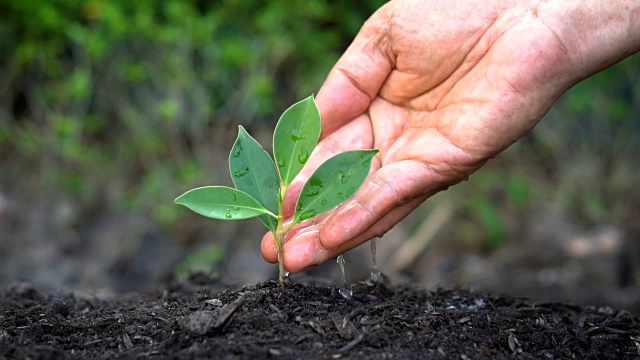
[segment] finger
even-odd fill
[[[274,240],[272,232],[267,232],[263,237],[261,241],[261,252],[265,260],[271,263],[275,263],[278,261],[277,256],[277,249],[276,244]]]
[[[389,29],[389,7],[385,5],[377,11],[371,17],[363,26],[352,43],[330,72],[325,82],[317,94],[316,99],[323,120],[321,138],[325,138],[354,118],[364,113],[377,94],[394,67],[394,59],[389,40],[391,36]]]
[[[285,244],[289,241],[295,238],[300,234],[313,228],[317,228],[317,224],[321,223],[331,212],[332,211],[313,217],[293,226],[286,234],[284,240]],[[263,237],[261,243],[261,249],[263,256],[266,261],[274,263],[278,261],[277,256],[277,247],[272,232],[267,232]],[[284,229],[290,225],[290,220],[283,224]]]
[[[334,248],[328,248],[324,247],[320,237],[321,237],[323,222],[312,227],[308,228],[303,232],[292,238],[285,246],[285,266],[288,271],[295,272],[300,271],[310,266],[318,265],[366,242],[376,237],[381,237],[394,226],[409,214],[427,198],[430,194],[426,194],[400,207],[394,209],[366,231],[356,237],[345,242],[339,246]]]
[[[316,254],[322,250],[329,250],[331,255],[349,248],[387,231],[425,199],[443,187],[444,179],[427,165],[413,161],[403,161],[378,169],[350,200],[322,218],[316,217],[309,220],[314,221],[296,226],[285,239],[285,249],[296,248],[293,254],[286,255],[292,269],[317,263],[328,255]],[[277,262],[277,251],[272,234],[266,234],[263,238],[261,250],[265,259],[272,262]],[[298,232],[302,227],[306,232],[304,237],[300,237]],[[319,231],[314,238],[312,230]],[[431,187],[423,186],[430,183]]]
[[[432,193],[445,186],[450,185],[450,178],[435,171],[428,164],[410,160],[405,160],[384,166],[371,176],[349,201],[339,207],[324,221],[324,225],[321,230],[320,237],[323,247],[329,249],[338,247],[350,240],[358,237],[366,232],[396,208],[402,207],[416,199]]]

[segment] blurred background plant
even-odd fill
[[[8,207],[2,215],[4,256],[19,257],[9,243],[33,245],[18,251],[32,262],[51,258],[52,253],[80,253],[105,221],[113,228],[112,217],[123,212],[149,222],[139,226],[123,219],[128,225],[107,246],[127,249],[131,255],[141,244],[137,233],[159,229],[183,244],[201,241],[200,237],[218,233],[201,230],[210,226],[190,217],[172,202],[178,193],[195,185],[229,182],[226,158],[240,123],[248,128],[271,129],[279,113],[293,102],[314,92],[363,22],[383,1],[323,2],[259,1],[135,1],[39,0],[24,2],[1,0],[0,9],[4,17],[0,25],[0,129],[1,189]],[[31,276],[28,264],[19,271],[8,270],[5,276]],[[17,235],[19,224],[25,233],[40,233]],[[49,266],[64,267],[57,260]]]
[[[183,278],[190,266],[233,279],[237,283],[254,282],[275,275],[275,268],[261,260],[258,243],[263,231],[258,223],[252,225],[211,221],[188,213],[171,202],[177,194],[194,186],[229,183],[227,156],[241,123],[266,147],[278,115],[292,103],[314,92],[367,17],[385,1],[313,2],[227,0],[214,2],[179,0],[160,1],[36,0],[24,2],[0,0],[0,194],[0,285],[22,278],[45,286],[63,286],[101,293],[137,290],[174,273]],[[635,290],[640,283],[639,225],[640,198],[638,162],[640,127],[640,59],[637,55],[573,88],[561,99],[534,132],[488,164],[468,181],[436,196],[378,242],[381,265],[396,279],[407,277],[427,285],[461,285],[535,293],[542,287],[596,286],[584,296],[587,302],[601,286]],[[369,264],[352,255],[353,281],[367,275]],[[627,306],[635,297],[628,296],[602,300]],[[312,271],[337,271],[333,264]]]

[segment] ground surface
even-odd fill
[[[361,358],[372,359],[516,359],[640,359],[640,316],[605,307],[593,308],[556,304],[533,303],[524,299],[495,296],[461,290],[442,290],[431,292],[408,286],[379,286],[363,283],[354,286],[351,301],[341,297],[336,288],[296,283],[281,287],[271,281],[231,291],[213,280],[202,277],[180,284],[173,284],[146,295],[121,296],[112,301],[88,298],[68,293],[41,293],[28,283],[13,284],[0,291],[0,358],[56,359],[61,358],[140,358],[309,359]]]

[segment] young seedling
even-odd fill
[[[229,168],[235,188],[223,186],[208,186],[192,189],[175,199],[175,203],[183,205],[195,212],[211,218],[226,220],[237,220],[258,217],[274,236],[277,248],[279,268],[279,282],[283,285],[285,276],[284,263],[284,237],[292,226],[333,208],[351,197],[364,181],[370,170],[371,160],[378,150],[360,150],[344,152],[331,158],[321,165],[308,180],[299,195],[291,223],[284,227],[283,202],[288,187],[306,163],[320,136],[321,122],[320,116],[315,100],[311,96],[293,105],[282,114],[276,126],[273,136],[273,152],[275,163],[263,147],[239,125],[239,133],[229,156]]]

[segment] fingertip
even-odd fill
[[[278,262],[277,248],[273,236],[272,232],[267,232],[263,237],[261,243],[261,250],[263,257],[267,262],[274,263]]]
[[[297,272],[302,270],[310,266],[316,265],[322,262],[322,258],[324,251],[319,241],[319,231],[315,229],[298,235],[285,244],[285,266],[288,271]]]
[[[322,246],[326,249],[334,249],[340,246],[361,234],[366,228],[371,221],[371,214],[357,201],[354,200],[349,203],[344,205],[332,214],[324,223],[320,233],[319,240]]]

